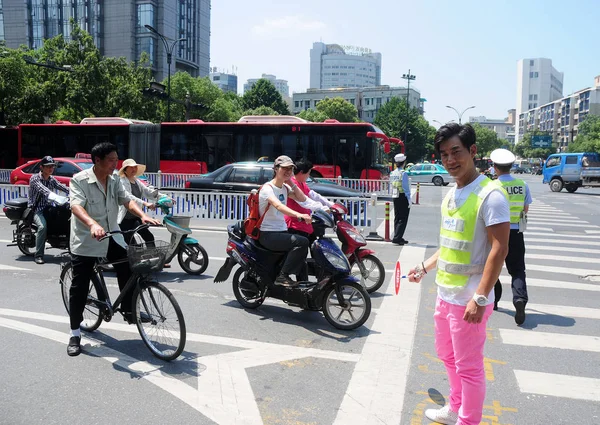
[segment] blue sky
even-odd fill
[[[544,57],[552,59],[555,68],[564,73],[564,94],[593,85],[593,78],[600,73],[600,57],[598,50],[600,27],[597,23],[598,3],[592,0],[557,1],[553,0],[509,0],[505,1],[467,0],[360,1],[352,0],[253,1],[229,0],[213,0],[211,15],[211,66],[228,69],[237,68],[238,88],[241,93],[245,80],[267,73],[288,80],[291,92],[305,91],[309,85],[309,51],[315,41],[367,47],[382,54],[382,85],[405,86],[401,76],[409,70],[417,77],[413,83],[427,100],[425,107],[427,119],[445,122],[457,118],[455,112],[444,107],[450,105],[461,110],[473,104],[477,107],[463,116],[463,122],[471,115],[483,115],[489,118],[505,118],[507,110],[516,107],[516,65],[518,59]]]

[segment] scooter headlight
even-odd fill
[[[350,264],[345,256],[340,256],[333,252],[328,251],[324,251],[323,253],[327,261],[334,267],[339,270],[348,271],[350,270]]]
[[[356,242],[362,244],[366,244],[366,241],[363,235],[357,231],[349,230],[347,232],[349,237],[350,237]]]

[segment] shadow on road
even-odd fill
[[[540,325],[549,325],[561,327],[571,327],[576,324],[576,320],[572,318],[563,316],[538,312],[527,310],[526,320],[524,324],[520,326],[524,329],[534,329]],[[498,312],[506,314],[514,318],[514,311],[501,308],[499,308]]]
[[[348,331],[340,330],[330,325],[320,311],[301,310],[299,311],[295,310],[290,307],[281,307],[273,305],[263,305],[256,309],[245,309],[236,301],[231,301],[222,305],[234,308],[245,310],[248,314],[256,316],[263,320],[272,320],[273,322],[286,324],[301,327],[314,333],[324,338],[331,339],[342,343],[349,342],[356,339],[363,338],[374,332],[370,330],[363,325],[357,329]]]

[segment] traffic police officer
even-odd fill
[[[505,149],[497,149],[492,152],[490,157],[493,163],[500,182],[508,193],[510,204],[510,220],[511,226],[509,242],[509,250],[505,262],[508,271],[512,278],[513,305],[515,306],[515,321],[519,326],[525,322],[525,307],[528,301],[528,296],[526,284],[525,259],[525,247],[523,233],[526,220],[526,214],[532,201],[531,193],[528,186],[523,180],[512,177],[510,171],[513,164],[516,159],[514,154]],[[495,286],[495,311],[502,294],[502,286],[499,279]]]
[[[393,244],[404,245],[409,242],[403,238],[405,232],[410,211],[411,195],[409,178],[403,168],[407,156],[401,153],[394,156],[394,161],[396,164],[396,169],[390,175],[390,183],[392,187],[392,193],[394,208],[394,235],[392,240]]]

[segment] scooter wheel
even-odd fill
[[[199,275],[205,271],[208,265],[209,261],[208,255],[205,249],[200,244],[194,243],[196,244],[186,245],[185,249],[180,247],[178,254],[178,261],[183,270],[188,274]]]
[[[16,239],[17,239],[17,245],[20,251],[25,255],[29,256],[33,256],[35,252],[36,235],[37,229],[35,226],[30,226],[23,224],[18,227]]]
[[[329,287],[326,291],[323,301],[322,311],[325,317],[330,324],[339,329],[346,330],[353,330],[363,325],[370,316],[371,308],[371,302],[370,297],[365,289],[360,284],[353,282],[337,283],[344,300],[339,300],[337,294],[336,285]]]
[[[233,277],[233,292],[238,302],[244,307],[250,309],[258,308],[263,302],[262,292],[258,284],[254,278],[250,276],[240,267],[236,271]]]
[[[371,254],[365,256],[361,259],[357,259],[351,266],[351,274],[355,277],[359,279],[361,283],[367,291],[370,294],[378,290],[383,284],[385,280],[385,269],[382,263],[378,258]],[[360,267],[359,260],[364,268],[364,274]]]

